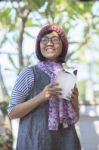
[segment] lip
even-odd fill
[[[46,51],[50,51],[48,52],[52,51],[51,52],[56,50],[52,47],[48,47],[47,46]]]

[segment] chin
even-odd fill
[[[50,54],[52,55],[47,55],[46,58],[52,58],[53,59],[57,57],[57,56]]]
[[[54,57],[45,57],[47,58],[45,59],[56,60],[56,58]]]

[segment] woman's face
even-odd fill
[[[57,61],[57,59],[60,55],[62,51],[62,43],[61,39],[60,39],[58,34],[56,34],[58,33],[54,31],[50,33],[45,35],[46,36],[43,36],[40,42],[40,49],[43,56],[44,57],[48,60]]]

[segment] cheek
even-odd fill
[[[40,49],[43,49],[43,45],[41,43],[40,45]]]
[[[62,52],[62,44],[61,44],[56,47],[58,51],[59,54],[63,53]]]
[[[44,45],[40,44],[40,46],[41,54],[44,50]]]

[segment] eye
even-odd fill
[[[55,42],[59,42],[60,41],[59,38],[55,37],[51,39],[53,40],[51,41]]]
[[[57,38],[53,38],[54,41],[59,41],[59,39]]]
[[[44,43],[48,42],[48,39],[47,38],[43,38],[42,37],[41,42]]]

